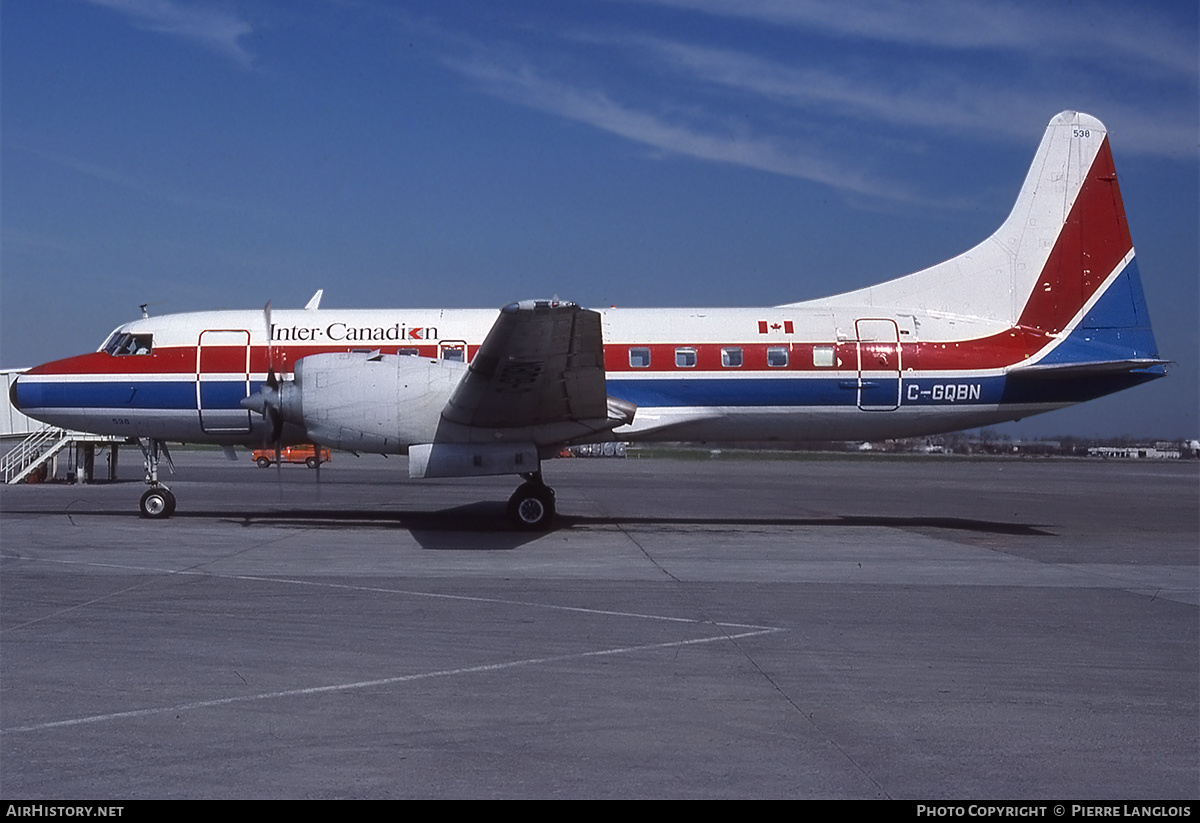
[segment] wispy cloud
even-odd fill
[[[510,101],[588,125],[659,150],[698,159],[732,164],[826,184],[848,192],[908,202],[915,199],[914,193],[893,182],[868,176],[862,168],[851,168],[812,145],[802,147],[797,140],[782,140],[752,134],[744,124],[725,123],[723,128],[687,121],[677,112],[671,115],[642,110],[619,103],[602,91],[586,90],[544,76],[528,66],[504,66],[492,56],[487,59],[447,61],[455,70],[480,82],[487,91]]]
[[[649,56],[657,66],[686,78],[773,104],[800,110],[822,111],[839,116],[898,125],[940,129],[975,130],[986,124],[992,129],[1027,136],[1026,131],[1011,119],[1006,123],[995,123],[996,93],[981,94],[979,84],[941,70],[924,72],[910,65],[904,78],[889,81],[885,73],[853,73],[824,66],[817,68],[787,64],[740,52],[693,45],[646,37],[636,37],[625,40],[623,45],[634,46]],[[1010,95],[1003,108],[1012,115],[1012,103],[1037,110],[1039,117],[1043,108]],[[611,40],[612,45],[622,45],[621,41]]]
[[[1185,30],[1140,5],[1089,3],[1085,23],[1078,7],[1039,3],[1020,4],[995,0],[854,0],[834,4],[819,0],[626,0],[634,2],[667,6],[689,11],[877,41],[956,50],[991,49],[1024,54],[1053,53],[1064,57],[1083,55],[1094,61],[1122,61],[1127,68],[1138,69],[1127,62],[1132,58],[1145,69],[1195,77],[1197,53],[1194,30]]]
[[[210,6],[186,4],[172,0],[84,0],[92,4],[107,8],[127,16],[138,28],[185,38],[222,55],[245,67],[251,66],[254,56],[241,45],[240,40],[253,31],[252,26],[240,18]]]
[[[1120,132],[1122,153],[1182,159],[1195,148],[1194,109],[1177,101],[1195,99],[1197,46],[1179,27],[1150,13],[1100,5],[1087,11],[992,0],[851,0],[836,6],[810,0],[622,0],[612,5],[660,5],[694,21],[701,15],[734,18],[762,28],[753,48],[742,48],[747,28],[724,37],[709,26],[690,26],[690,43],[656,29],[661,19],[634,30],[627,15],[609,28],[526,30],[519,22],[502,35],[439,32],[449,54],[444,63],[498,97],[581,123],[669,153],[748,167],[826,184],[843,191],[905,202],[927,202],[920,177],[906,180],[906,157],[922,163],[931,146],[948,139],[1032,146],[1038,127],[1063,108],[1091,110]],[[704,41],[718,35],[720,47]]]
[[[883,71],[854,73],[825,66],[817,68],[787,64],[744,53],[640,36],[607,39],[609,45],[636,49],[647,55],[658,68],[747,97],[756,97],[770,104],[822,115],[924,130],[950,131],[979,138],[1029,140],[1029,123],[1047,119],[1063,98],[1062,92],[1026,83],[997,83],[995,79],[976,76],[965,67],[959,72],[947,71],[944,64],[927,64],[909,60],[900,76]],[[1101,114],[1115,122],[1127,123],[1136,132],[1123,148],[1128,153],[1173,156],[1194,143],[1193,112],[1172,108],[1156,111],[1152,104],[1137,110],[1124,103],[1111,102]]]

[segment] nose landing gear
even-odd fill
[[[146,471],[145,482],[151,486],[141,497],[139,503],[140,516],[149,519],[165,519],[171,517],[176,509],[176,498],[166,485],[159,483],[158,476],[159,453],[166,457],[169,466],[173,471],[173,462],[164,442],[151,438],[144,441],[139,438],[138,443],[144,455]]]

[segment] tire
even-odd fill
[[[172,516],[176,508],[176,500],[173,494],[165,487],[152,487],[143,494],[139,502],[140,517],[148,519],[166,519]]]
[[[508,517],[516,528],[523,531],[543,531],[549,528],[555,516],[555,500],[553,491],[544,485],[527,482],[517,489],[508,502]]]
[[[271,460],[265,457],[259,457],[256,461],[257,466],[261,468],[268,468],[271,464]]]
[[[320,462],[314,457],[310,457],[305,460],[305,465],[310,469],[316,469]]]

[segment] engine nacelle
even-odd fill
[[[540,461],[538,449],[533,443],[506,443],[441,443],[413,444],[409,450],[409,475],[414,478],[453,477],[467,477],[514,474],[523,474],[540,470]]]
[[[633,404],[603,395],[603,381],[592,387],[591,403],[580,403],[584,417],[569,417],[571,396],[561,397],[559,384],[551,382],[546,403],[561,414],[536,416],[542,405],[526,397],[524,384],[508,378],[495,385],[487,369],[476,371],[462,362],[365,352],[313,354],[295,362],[293,379],[274,387],[265,385],[242,405],[302,428],[311,441],[342,450],[410,455],[410,474],[415,477],[445,477],[535,473],[540,469],[540,459],[555,455],[562,444],[608,438],[612,429],[631,422],[637,407]],[[488,423],[475,422],[482,414]]]
[[[399,454],[406,453],[409,445],[434,441],[442,410],[468,368],[464,363],[411,356],[347,352],[311,355],[296,361],[293,379],[280,386],[280,411],[286,421],[304,427],[313,442],[343,450]]]

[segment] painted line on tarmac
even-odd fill
[[[621,647],[466,667],[340,684],[292,689],[249,695],[190,702],[173,706],[142,709],[88,716],[21,726],[0,730],[0,734],[26,733],[96,723],[219,707],[237,704],[350,691],[412,682],[435,678],[501,671],[523,667],[654,650],[676,648],[722,641],[734,641],[754,636],[776,633],[784,629],[765,629],[732,635],[727,634],[677,641]]]

